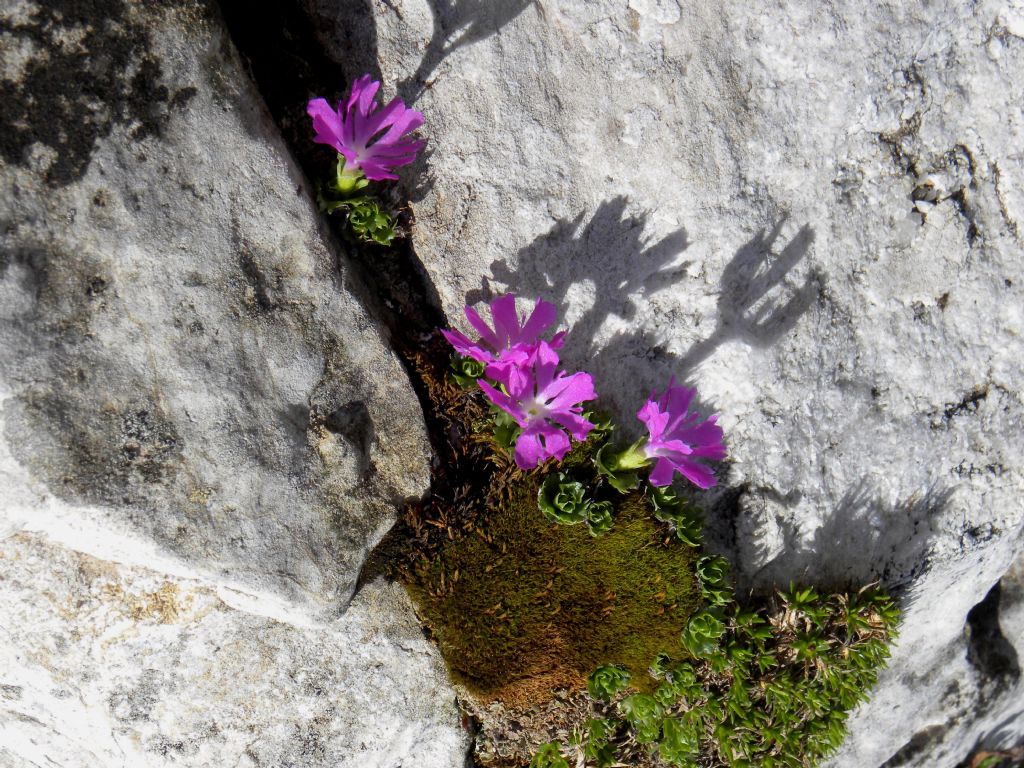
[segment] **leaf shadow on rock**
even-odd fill
[[[557,222],[553,228],[519,251],[511,266],[501,259],[490,264],[494,283],[484,277],[480,288],[467,293],[467,304],[480,303],[507,288],[525,297],[546,299],[558,304],[563,316],[574,292],[583,288],[590,292],[591,305],[573,324],[562,353],[566,366],[593,372],[602,404],[614,414],[626,441],[639,435],[640,425],[633,416],[649,392],[663,389],[672,378],[692,385],[697,367],[727,341],[737,340],[752,347],[768,347],[783,338],[811,308],[820,293],[822,277],[812,268],[800,279],[794,274],[810,252],[815,236],[810,225],[803,225],[790,239],[783,236],[785,217],[759,232],[737,250],[721,273],[714,330],[682,354],[674,353],[662,331],[642,326],[641,305],[659,292],[672,289],[684,294],[691,262],[680,259],[691,243],[684,228],[655,241],[645,236],[647,216],[630,212],[627,198],[616,197],[601,204],[589,219],[585,215]],[[708,508],[707,535],[710,549],[725,553],[737,553],[737,517],[748,486],[737,483],[720,485],[698,500]],[[604,324],[612,318],[635,323],[610,336],[600,334]],[[698,396],[694,407],[703,414],[717,412],[715,406]],[[730,476],[728,459],[716,466],[719,479]]]
[[[726,341],[735,339],[756,347],[770,346],[790,331],[816,300],[820,290],[820,277],[813,270],[797,287],[791,287],[793,269],[807,256],[815,237],[807,225],[778,249],[785,218],[780,219],[769,231],[761,230],[738,250],[721,274],[715,330],[681,356],[672,352],[663,333],[639,324],[641,305],[658,293],[673,288],[681,290],[692,262],[679,259],[691,244],[686,230],[681,228],[654,242],[646,236],[647,214],[630,212],[627,198],[620,196],[602,203],[587,221],[585,214],[557,222],[553,228],[519,251],[511,266],[501,259],[491,262],[492,280],[521,295],[548,299],[558,305],[563,317],[576,290],[588,291],[591,305],[573,323],[563,356],[567,365],[576,365],[594,373],[602,396],[622,418],[640,406],[637,399],[665,386],[672,376],[678,381],[690,381],[698,365]],[[503,291],[484,276],[480,288],[467,293],[467,303],[475,304]],[[614,382],[624,368],[631,374],[627,391],[617,392],[601,388],[601,380]],[[602,336],[601,330],[611,318],[634,323],[626,330]]]
[[[567,307],[566,299],[576,286],[589,282],[594,292],[592,305],[573,323],[570,338],[572,358],[590,361],[602,352],[596,341],[598,332],[607,319],[613,315],[631,321],[637,316],[638,300],[670,287],[684,278],[689,262],[676,263],[678,257],[689,245],[686,230],[680,229],[653,243],[645,238],[646,216],[628,213],[628,199],[618,196],[601,204],[584,225],[585,213],[570,220],[561,220],[549,231],[519,251],[511,267],[503,260],[492,261],[491,272],[494,280],[508,286],[511,291],[525,296],[543,298],[556,304],[564,317]],[[485,276],[481,288],[467,293],[467,304],[485,300],[497,293]]]
[[[769,255],[773,253],[787,219],[781,216],[769,232],[761,230],[738,250],[722,273],[717,304],[718,322],[712,335],[690,348],[679,364],[684,370],[691,371],[708,357],[725,341],[735,339],[752,346],[765,347],[772,345],[792,330],[820,293],[820,276],[814,272],[807,276],[801,286],[793,290],[779,291],[787,277],[807,255],[814,241],[814,232],[808,224],[801,227],[793,238],[780,249],[774,259],[769,260]]]
[[[414,104],[432,82],[431,77],[445,58],[460,48],[478,42],[496,34],[531,5],[536,6],[539,13],[544,13],[538,0],[429,0],[433,26],[430,40],[415,72],[399,84],[398,93],[407,103]],[[401,18],[401,10],[390,0],[384,2]]]
[[[933,487],[893,503],[880,498],[866,481],[862,481],[848,491],[810,536],[803,535],[796,524],[778,523],[782,546],[754,573],[747,578],[741,577],[742,586],[758,591],[790,583],[813,583],[824,588],[856,588],[876,581],[902,599],[910,599],[910,588],[929,570],[932,544],[937,534],[937,521],[943,518],[954,493],[954,489]],[[750,530],[747,562],[764,562],[763,545]],[[770,515],[756,509],[757,502],[743,505],[750,514],[747,522],[765,524]]]

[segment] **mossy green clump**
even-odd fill
[[[537,509],[538,477],[521,475],[479,519],[477,531],[452,541],[433,558],[420,561],[410,572],[406,583],[455,676],[479,696],[523,703],[549,694],[555,686],[580,686],[598,664],[618,664],[650,689],[655,683],[646,672],[653,657],[665,649],[678,647],[679,632],[700,603],[693,551],[679,544],[653,520],[639,491],[622,497],[615,505],[614,526],[605,534],[594,538],[585,525],[555,525]]]

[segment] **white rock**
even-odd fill
[[[645,395],[675,375],[698,385],[705,410],[721,412],[732,457],[713,500],[716,546],[732,552],[745,584],[884,580],[907,599],[902,641],[870,704],[858,711],[838,766],[878,766],[910,744],[893,765],[953,766],[973,745],[981,723],[1000,718],[1008,702],[985,672],[967,662],[966,617],[1022,550],[1024,261],[1020,189],[1024,188],[1024,46],[1012,30],[1021,12],[1002,3],[782,3],[769,10],[747,2],[677,4],[604,0],[509,3],[500,18],[489,4],[457,3],[443,12],[427,0],[375,3],[371,19],[330,16],[331,0],[312,0],[329,46],[343,25],[372,28],[383,78],[424,111],[430,140],[429,191],[416,205],[415,247],[456,323],[463,305],[506,290],[560,302],[571,331],[564,358],[595,373],[598,390],[628,424]],[[489,29],[465,44],[463,29]]]
[[[242,591],[274,596],[314,619],[335,616],[351,596],[365,554],[390,526],[399,503],[426,491],[428,448],[419,404],[379,325],[363,305],[362,290],[326,235],[307,188],[213,13],[206,5],[188,3],[162,10],[110,2],[110,23],[78,25],[74,13],[43,10],[15,28],[14,38],[34,45],[34,63],[13,88],[4,151],[25,146],[4,165],[0,236],[0,396],[3,400],[3,451],[39,485],[34,494],[16,496],[9,485],[2,510],[7,530],[29,527],[66,541],[90,525],[97,537],[143,537],[218,583]],[[50,104],[42,124],[33,123],[36,105],[63,77],[72,93]],[[80,35],[85,55],[59,42],[68,35]],[[133,558],[131,551],[108,551],[102,557]]]
[[[349,604],[365,555],[393,522],[399,504],[426,491],[429,452],[419,404],[345,259],[322,227],[310,195],[209,3],[7,3],[0,12],[3,108],[0,119],[0,602],[0,767],[267,766],[460,766],[468,746],[439,657],[422,635],[407,598],[394,586],[370,583]]]
[[[123,767],[139,768],[179,765],[198,767],[287,765],[393,768],[400,766],[461,766],[465,756],[465,739],[439,657],[423,636],[401,587],[374,582],[360,591],[344,616],[324,627],[301,628],[229,608],[207,584],[140,567],[130,567],[84,555],[33,534],[18,533],[0,542],[1,602],[5,625],[0,657],[0,766]]]

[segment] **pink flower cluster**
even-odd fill
[[[568,373],[558,370],[559,358],[557,351],[564,342],[565,332],[556,333],[549,341],[540,338],[558,319],[554,305],[539,299],[525,320],[517,313],[515,296],[509,293],[490,302],[493,329],[472,307],[465,307],[466,318],[480,336],[476,342],[457,330],[442,330],[443,335],[459,354],[485,364],[484,377],[477,384],[491,402],[514,419],[520,430],[513,453],[517,466],[526,471],[551,458],[561,460],[571,448],[570,438],[582,442],[595,426],[584,417],[582,404],[596,398],[592,376],[586,372]],[[654,465],[647,480],[654,486],[668,486],[677,472],[702,489],[715,485],[716,479],[710,468],[695,459],[725,459],[722,429],[717,425],[715,415],[703,420],[689,409],[696,390],[676,386],[673,379],[660,398],[654,392],[636,415],[647,428],[648,436],[621,455],[620,460],[633,467]]]
[[[675,386],[674,378],[659,399],[654,392],[637,414],[637,418],[647,426],[649,437],[643,449],[647,457],[655,462],[648,479],[652,486],[664,487],[671,483],[676,471],[702,489],[710,488],[716,484],[714,473],[706,465],[694,460],[700,458],[719,460],[726,458],[726,450],[723,444],[723,429],[716,424],[717,416],[712,416],[702,421],[698,414],[689,410],[691,402],[696,393],[694,389]]]
[[[480,378],[478,384],[490,401],[512,417],[521,430],[515,445],[514,458],[520,469],[531,469],[549,458],[563,459],[571,447],[569,436],[578,441],[583,441],[595,426],[584,418],[582,404],[596,397],[592,377],[586,373],[568,373],[558,370],[559,360],[557,350],[562,345],[564,333],[556,334],[549,342],[539,338],[556,321],[557,311],[552,304],[538,299],[531,314],[523,321],[516,310],[514,294],[497,297],[490,305],[493,328],[488,325],[475,310],[467,306],[464,313],[481,338],[474,342],[457,330],[441,331],[458,353],[486,364],[485,373],[498,387]]]

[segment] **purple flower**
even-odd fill
[[[312,119],[315,132],[314,141],[332,146],[345,158],[347,167],[352,170],[360,170],[369,180],[398,179],[392,169],[411,163],[426,142],[404,138],[424,123],[423,113],[407,108],[401,99],[395,98],[381,110],[374,98],[381,84],[367,74],[355,80],[346,103],[339,102],[337,110],[332,109],[324,98],[316,98],[309,101],[306,111]]]
[[[722,443],[723,431],[716,423],[716,415],[701,421],[699,413],[689,413],[689,406],[697,390],[675,386],[674,378],[658,401],[654,392],[636,415],[648,428],[649,438],[643,448],[648,459],[657,460],[649,478],[651,485],[660,487],[670,485],[675,470],[702,489],[714,486],[717,480],[709,467],[694,460],[699,457],[717,460],[725,459],[726,449]]]
[[[522,321],[517,312],[515,294],[507,294],[491,300],[490,306],[494,329],[490,327],[473,308],[467,306],[464,311],[469,322],[481,337],[476,343],[457,330],[442,330],[443,335],[459,354],[472,358],[487,365],[486,373],[489,377],[505,383],[525,365],[539,338],[557,319],[557,311],[554,305],[538,299],[529,317]],[[560,331],[548,344],[551,349],[561,348],[565,333]]]
[[[594,426],[582,416],[581,403],[596,398],[591,375],[584,373],[569,374],[557,370],[559,356],[548,342],[540,340],[530,352],[524,362],[517,366],[517,375],[509,376],[505,384],[509,394],[500,391],[482,379],[477,382],[488,398],[497,406],[510,414],[522,430],[515,445],[514,455],[517,466],[524,470],[532,469],[548,458],[562,459],[570,449],[570,440],[564,429],[577,441],[583,441]]]

